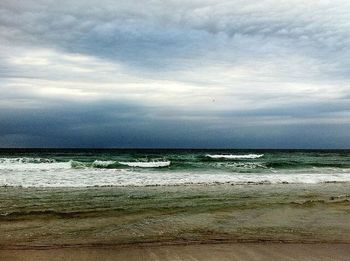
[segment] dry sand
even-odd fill
[[[113,247],[84,248],[29,249],[24,250],[4,249],[0,250],[0,261],[18,260],[35,261],[49,261],[61,260],[68,261],[72,260],[77,261],[85,261],[120,260],[124,261],[128,260],[132,261],[141,260],[157,260],[161,261],[172,260],[193,260],[191,261],[199,260],[203,261],[210,260],[269,260],[267,261],[280,260],[286,261],[291,260],[330,260],[350,260],[350,244],[303,244],[267,243],[229,243],[225,244],[216,244],[182,245],[144,246]]]

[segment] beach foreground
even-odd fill
[[[245,243],[241,244],[237,243],[232,244],[228,243],[226,244],[210,244],[188,245],[140,246],[127,247],[89,248],[69,248],[47,249],[5,250],[0,250],[0,256],[2,261],[24,260],[28,261],[55,260],[83,260],[87,261],[102,260],[131,260],[210,260],[283,260],[349,260],[350,252],[350,244],[294,244],[272,243]]]

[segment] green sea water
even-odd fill
[[[0,155],[0,186],[45,187],[78,187],[101,186],[135,186],[205,184],[251,184],[255,183],[274,184],[288,183],[303,184],[315,184],[329,182],[350,182],[350,151],[276,151],[272,150],[262,151],[226,150],[1,150]]]

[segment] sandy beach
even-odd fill
[[[349,260],[350,254],[350,244],[299,244],[269,243],[247,243],[241,244],[237,243],[229,244],[208,244],[192,245],[150,246],[116,247],[82,248],[33,249],[19,250],[0,250],[0,259],[3,261],[24,260],[28,261],[65,260],[65,261],[76,260],[92,261],[99,260],[128,260],[132,261],[143,260],[202,260],[238,260],[242,261],[247,260],[270,260],[325,260],[345,260]]]

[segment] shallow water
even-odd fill
[[[73,244],[121,244],[130,243],[196,241],[202,242],[215,241],[259,241],[263,240],[274,241],[303,242],[350,242],[350,184],[323,184],[321,185],[237,185],[191,186],[84,188],[1,188],[0,228],[2,236],[0,240],[0,245],[23,245],[27,246]]]

